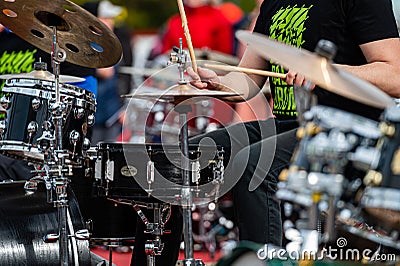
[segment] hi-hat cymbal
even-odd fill
[[[26,73],[14,74],[10,74],[0,75],[0,79],[6,79],[4,80],[11,79],[34,79],[50,81],[55,81],[55,75],[47,71],[41,70],[36,70]],[[83,78],[65,75],[60,75],[59,78],[59,82],[64,83],[73,83],[82,82],[86,80]]]
[[[392,98],[378,88],[366,81],[357,77],[350,73],[332,65],[327,59],[318,55],[303,49],[296,48],[277,41],[260,34],[243,31],[238,31],[236,35],[239,40],[246,43],[265,59],[274,61],[286,68],[301,74],[319,86],[333,92],[356,101],[378,108],[385,108],[394,104]]]
[[[174,85],[169,88],[165,90],[154,89],[153,91],[139,91],[135,93],[126,95],[122,95],[121,97],[126,98],[142,98],[156,100],[160,100],[174,102],[181,102],[189,99],[194,101],[198,100],[202,100],[209,97],[217,98],[221,98],[235,96],[240,96],[240,94],[233,92],[216,91],[204,89],[201,90],[187,84],[177,84],[179,85]]]
[[[82,66],[94,68],[113,66],[120,61],[122,54],[122,47],[118,39],[110,29],[93,15],[79,6],[67,0],[34,0],[24,1],[6,0],[0,2],[0,23],[8,28],[20,37],[26,41],[48,53],[51,54],[53,41],[53,26],[57,28],[57,40],[60,47],[66,51],[66,61]]]

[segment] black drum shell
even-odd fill
[[[38,190],[32,194],[26,194],[23,187],[25,182],[0,183],[0,213],[1,217],[0,226],[0,265],[60,265],[59,254],[59,246],[58,242],[52,243],[45,243],[42,238],[49,234],[58,234],[58,228],[57,208],[47,202],[44,185],[39,184]],[[73,226],[75,232],[85,228],[74,194],[71,192],[69,195],[69,211]],[[90,265],[90,258],[89,241],[85,240],[76,240],[79,265]],[[71,245],[69,245],[70,262],[74,261],[71,249]]]
[[[147,187],[148,165],[149,161],[154,162],[154,183],[150,188],[154,192],[158,192],[164,196],[172,199],[181,191],[182,185],[181,148],[177,145],[147,144],[100,143],[98,149],[98,156],[101,161],[101,180],[98,189],[98,194],[112,198],[133,199],[141,201],[153,201],[157,200],[146,191]],[[208,146],[189,145],[189,158],[192,163],[197,161],[200,165],[200,179],[197,185],[190,180],[190,187],[195,188],[202,185],[209,184],[214,181],[214,168],[218,162],[223,159],[220,156],[222,152],[220,148]],[[107,178],[107,161],[113,161],[114,165],[111,173],[113,181]],[[195,171],[190,171],[190,176]]]

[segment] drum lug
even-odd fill
[[[74,130],[70,133],[69,138],[70,142],[73,146],[73,156],[75,155],[76,151],[76,146],[79,141],[80,141],[81,137],[80,133],[78,131]]]
[[[90,114],[87,119],[87,124],[89,127],[93,126],[95,122],[95,118],[94,114]]]
[[[32,121],[28,124],[27,129],[27,130],[29,134],[29,139],[28,143],[31,144],[33,140],[33,136],[38,132],[38,127],[39,127],[37,122],[33,121]]]
[[[11,101],[9,97],[4,95],[4,97],[3,95],[0,99],[0,104],[4,109],[8,110],[10,106]]]
[[[194,161],[196,162],[191,162],[191,167],[192,179],[192,183],[195,183],[197,185],[199,184],[200,178],[200,165],[199,161]]]
[[[44,236],[43,241],[46,243],[54,243],[58,241],[59,237],[59,235],[57,234],[46,234],[48,235]]]
[[[89,139],[88,138],[84,138],[83,145],[82,144],[82,149],[86,151],[90,149],[91,145],[91,143]]]
[[[35,99],[32,99],[31,106],[32,104],[32,109],[37,112],[40,108],[41,107],[41,103],[40,99],[36,98],[33,98]]]
[[[148,191],[147,191],[149,194],[150,196],[152,189],[151,191],[151,186],[154,182],[154,169],[155,171],[154,162],[152,161],[148,161],[147,166],[147,175]]]
[[[27,195],[28,194],[32,194],[36,192],[37,191],[38,181],[36,180],[28,180],[30,181],[26,181],[24,185],[24,189]]]
[[[83,229],[81,230],[77,230],[79,231],[75,232],[75,235],[74,235],[76,239],[81,240],[89,240],[90,238],[90,234],[88,230],[89,229]]]
[[[114,181],[114,161],[108,160],[107,159],[106,166],[105,175],[107,180],[112,181]]]
[[[85,113],[85,109],[81,108],[75,108],[74,111],[74,115],[75,119],[82,119],[84,117]]]
[[[7,129],[7,121],[5,120],[1,120],[0,123],[0,137],[3,138],[3,136]]]

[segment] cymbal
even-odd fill
[[[8,74],[0,75],[0,79],[34,79],[50,81],[55,81],[55,75],[47,71],[41,70],[35,70],[28,73],[12,74]],[[86,80],[83,78],[65,75],[60,75],[59,78],[60,83],[73,83],[82,82]]]
[[[375,107],[383,109],[394,104],[392,98],[381,90],[365,80],[361,79],[350,73],[335,66],[325,58],[306,50],[287,45],[267,37],[263,35],[241,30],[236,33],[238,39],[248,44],[250,48],[254,49],[259,55],[268,60],[272,60],[286,68],[302,74],[308,79],[319,86],[332,92],[362,103]]]
[[[218,51],[207,49],[194,49],[194,53],[197,58],[198,59],[203,60],[207,60],[219,62],[231,65],[236,65],[239,63],[240,59],[237,57],[227,54]]]
[[[64,49],[66,53],[66,61],[82,66],[93,68],[108,67],[117,64],[122,56],[122,47],[118,39],[110,29],[93,15],[79,6],[67,0],[37,0],[21,1],[8,0],[4,1],[0,1],[0,23],[8,28],[21,38],[51,55],[53,42],[53,27],[57,27],[57,37],[60,48]]]
[[[187,84],[177,84],[179,85],[174,85],[165,90],[154,89],[153,91],[137,91],[136,93],[125,95],[120,96],[126,98],[143,98],[155,100],[161,100],[173,102],[181,102],[190,99],[196,100],[195,98],[199,98],[198,100],[204,100],[200,98],[210,97],[217,98],[221,98],[235,96],[239,96],[242,95],[234,92],[230,92],[216,91],[203,89],[201,90]]]

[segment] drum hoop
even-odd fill
[[[42,161],[44,160],[44,156],[37,147],[30,145],[20,141],[0,141],[0,151],[2,151],[6,153],[10,151],[17,152],[19,152],[23,154],[23,156],[16,155],[13,153],[16,157],[20,157],[29,159],[33,159],[37,161]]]
[[[44,98],[47,99],[51,99],[51,93],[55,94],[52,89],[54,87],[55,83],[51,81],[40,80],[36,79],[8,79],[5,84],[3,91],[7,92],[18,93],[22,93],[26,89],[32,89],[46,92]],[[94,93],[79,87],[75,86],[71,84],[62,83],[60,86],[60,90],[61,95],[70,95],[70,96],[83,98],[87,101],[95,104],[95,98]],[[41,97],[33,93],[29,93],[29,91],[26,91],[26,95],[34,96]],[[13,90],[14,87],[18,90]],[[21,81],[28,81],[26,82],[19,82]]]

